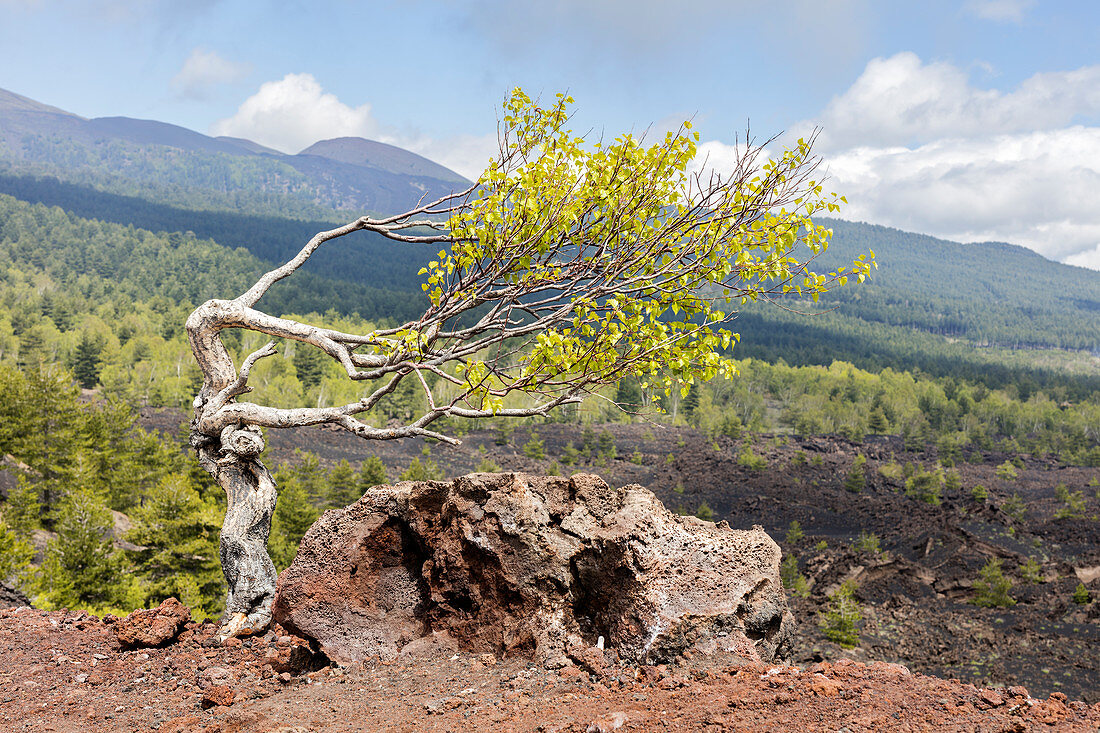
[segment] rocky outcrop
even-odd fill
[[[125,648],[161,646],[173,640],[184,628],[185,624],[191,620],[190,609],[175,598],[168,598],[155,609],[140,609],[132,612],[115,624],[115,632],[120,643]]]
[[[353,506],[326,512],[305,535],[294,563],[280,576],[274,610],[278,623],[318,641],[329,658],[344,663],[376,657],[392,660],[409,641],[443,633],[466,649],[504,654],[528,653],[545,664],[564,664],[567,655],[578,658],[602,640],[608,654],[630,662],[663,662],[692,649],[706,653],[725,650],[752,659],[770,660],[782,653],[792,625],[779,575],[780,549],[760,527],[745,531],[673,514],[640,485],[613,489],[597,476],[541,477],[518,474],[473,474],[448,482],[408,482],[372,488]]]
[[[17,608],[30,606],[30,602],[26,595],[17,589],[0,582],[0,609]]]

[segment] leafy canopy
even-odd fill
[[[773,158],[750,143],[732,174],[703,176],[693,170],[699,136],[687,122],[652,145],[630,134],[590,144],[568,128],[572,98],[561,94],[545,108],[517,88],[505,105],[501,134],[502,154],[484,171],[470,200],[449,216],[450,246],[420,272],[432,304],[425,319],[454,310],[457,304],[507,302],[507,315],[540,325],[535,332],[516,327],[514,335],[530,337],[530,356],[512,373],[475,358],[464,366],[466,390],[480,398],[479,408],[500,407],[499,394],[512,384],[542,392],[569,391],[581,377],[588,384],[607,384],[632,374],[668,393],[677,385],[686,393],[695,380],[735,374],[734,364],[720,355],[740,338],[727,327],[738,304],[785,295],[818,296],[832,286],[865,279],[873,265],[873,253],[825,275],[813,272],[807,264],[827,248],[831,231],[812,222],[813,214],[836,211],[843,198],[827,193],[812,176],[817,162],[811,155],[811,138]],[[423,334],[409,329],[407,340],[421,340]]]

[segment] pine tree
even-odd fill
[[[296,555],[301,539],[319,515],[310,500],[309,492],[297,472],[278,472],[275,477],[279,490],[279,497],[273,517],[271,531],[268,544],[269,552],[277,570],[282,570],[289,566]]]
[[[4,513],[0,513],[0,582],[17,582],[19,577],[28,567],[34,555],[34,549],[22,534],[9,525],[5,517]]]
[[[976,594],[972,601],[976,605],[984,607],[1005,607],[1015,605],[1016,601],[1010,596],[1012,585],[1011,581],[1003,575],[1001,560],[997,558],[992,558],[980,569],[980,578],[974,582],[973,587]]]
[[[224,601],[225,585],[219,561],[219,543],[220,507],[204,502],[186,474],[173,474],[164,478],[146,495],[142,504],[134,509],[130,516],[135,524],[125,538],[138,547],[128,553],[142,585],[143,597],[141,605],[151,607],[170,596],[176,597],[191,608],[195,614],[212,616],[220,613]]]
[[[325,506],[335,508],[345,507],[357,501],[363,494],[359,490],[357,478],[355,471],[347,460],[341,460],[327,475],[327,488],[325,496]]]
[[[378,456],[370,456],[362,463],[358,474],[356,478],[356,490],[358,493],[356,500],[372,487],[387,484],[389,480],[385,465]]]
[[[38,487],[29,480],[27,476],[20,475],[15,486],[9,493],[5,507],[4,514],[8,528],[24,536],[41,526],[41,505]]]
[[[62,498],[55,511],[53,524],[57,537],[48,544],[45,561],[34,585],[37,595],[35,605],[49,610],[63,607],[86,609],[95,612],[115,607],[125,599],[127,585],[124,581],[122,556],[114,550],[110,536],[113,525],[112,515],[100,499],[89,490],[76,487]]]
[[[306,390],[310,389],[318,385],[322,379],[326,356],[316,349],[300,344],[295,350],[292,361],[299,381]]]
[[[844,488],[849,491],[855,493],[860,493],[866,485],[865,467],[866,461],[866,457],[858,453],[853,462],[851,469],[847,475],[844,484]]]
[[[72,367],[74,376],[80,386],[86,389],[93,389],[98,383],[99,375],[102,364],[101,355],[102,348],[95,338],[85,332],[72,357]]]
[[[434,481],[443,480],[444,476],[443,472],[431,458],[426,458],[423,464],[419,458],[414,458],[407,469],[400,475],[400,480],[405,481]]]

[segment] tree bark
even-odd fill
[[[191,424],[190,442],[197,451],[200,464],[226,493],[227,509],[220,536],[220,558],[228,589],[225,613],[219,635],[222,639],[255,633],[267,628],[271,621],[271,607],[276,587],[276,572],[266,548],[277,497],[276,485],[269,471],[257,458],[265,446],[261,430],[253,426],[229,425],[213,435],[206,426],[236,395],[245,391],[242,377],[247,377],[247,368],[239,378],[233,363],[219,336],[224,323],[224,302],[211,301],[196,309],[188,319],[186,326],[192,349],[204,374],[203,387],[194,404],[194,417]]]

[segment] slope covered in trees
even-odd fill
[[[407,210],[425,195],[431,200],[468,184],[460,175],[413,153],[386,145],[364,146],[364,140],[350,146],[335,140],[329,146],[289,156],[244,140],[210,137],[181,127],[160,122],[119,117],[86,119],[0,89],[0,159],[19,171],[50,175],[117,194],[149,196],[180,207],[311,218],[318,218],[335,208],[374,211]]]

